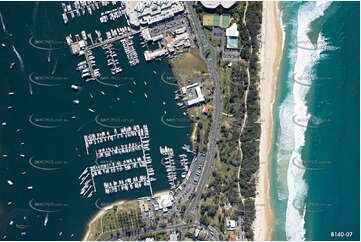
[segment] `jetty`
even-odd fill
[[[150,153],[149,131],[147,125],[134,125],[120,128],[114,128],[113,132],[109,131],[103,131],[96,133],[92,133],[84,136],[84,140],[87,153],[89,156],[89,147],[95,145],[101,144],[103,145],[109,142],[113,142],[120,139],[135,138],[139,137],[139,142],[132,142],[115,146],[99,148],[95,150],[97,160],[102,158],[106,158],[117,155],[121,155],[136,152],[142,152],[140,156],[123,160],[122,161],[118,160],[88,167],[79,175],[80,185],[82,186],[80,194],[89,198],[96,192],[96,188],[95,177],[127,171],[134,169],[143,168],[146,172],[145,179],[136,178],[136,180],[119,181],[105,182],[103,184],[105,188],[105,193],[110,194],[115,192],[132,190],[133,188],[138,189],[144,186],[148,186],[153,197],[153,192],[151,182],[156,181],[154,169],[152,167],[152,159]]]
[[[171,189],[175,189],[176,187],[175,181],[177,180],[176,168],[175,166],[174,155],[174,151],[173,149],[166,146],[164,147],[160,147],[160,154],[164,156],[165,156],[164,159],[165,160],[164,164],[166,168],[168,181],[171,188]]]

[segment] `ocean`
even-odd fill
[[[182,149],[183,144],[189,144],[189,136],[191,132],[191,123],[183,109],[179,109],[173,93],[176,89],[173,75],[167,60],[149,63],[145,63],[143,52],[146,48],[142,47],[138,36],[134,37],[135,48],[141,61],[136,67],[130,67],[122,46],[119,42],[114,44],[120,65],[124,71],[114,77],[107,66],[105,52],[100,48],[93,50],[97,66],[103,76],[97,81],[85,82],[76,70],[77,64],[85,58],[72,56],[64,38],[70,33],[74,36],[84,30],[95,38],[94,29],[99,30],[104,37],[109,28],[125,26],[127,21],[123,17],[116,21],[103,24],[99,22],[100,12],[114,8],[110,5],[89,15],[73,19],[69,16],[69,23],[65,25],[61,16],[63,11],[60,2],[0,2],[0,40],[5,46],[0,48],[0,122],[6,124],[0,126],[0,238],[10,240],[81,240],[89,220],[103,207],[118,200],[131,199],[151,195],[148,187],[109,195],[104,195],[103,179],[96,180],[98,191],[90,200],[80,195],[79,176],[86,167],[112,160],[122,160],[135,157],[129,156],[116,156],[96,161],[93,148],[88,156],[85,150],[83,135],[105,131],[113,132],[113,128],[103,127],[121,127],[131,125],[148,125],[150,136],[150,150],[156,181],[152,183],[153,193],[169,189],[166,169],[161,163],[159,146],[167,146],[174,149],[176,163],[179,154],[187,153]],[[124,179],[145,174],[144,168],[132,170],[104,178],[108,182],[114,179]],[[75,91],[71,89],[72,84],[79,86],[79,90]],[[14,70],[8,69],[12,62],[16,62]],[[72,104],[75,99],[80,101],[78,105]],[[114,141],[109,146],[121,145]],[[13,181],[13,186],[8,185],[7,180]],[[46,216],[49,222],[44,226]],[[32,186],[33,190],[28,190],[27,186]],[[95,112],[88,112],[89,107]],[[188,154],[188,161],[193,158]]]
[[[360,232],[360,116],[360,2],[325,2],[279,2],[283,30],[285,37],[279,77],[278,91],[274,111],[274,130],[270,169],[271,199],[275,222],[272,236],[272,240],[360,240]]]

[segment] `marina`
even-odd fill
[[[165,163],[164,161],[164,163],[166,168],[168,181],[171,189],[175,189],[177,185],[175,182],[177,180],[177,176],[175,162],[173,158],[174,156],[174,151],[173,149],[166,146],[164,147],[160,147],[160,154],[164,156]]]
[[[30,85],[22,85],[28,81],[28,76],[21,73],[21,65],[15,56],[8,56],[8,49],[11,53],[11,43],[6,42],[1,55],[8,61],[0,67],[8,82],[1,81],[5,96],[1,107],[6,111],[0,122],[3,134],[7,136],[16,135],[16,151],[12,149],[14,142],[5,141],[0,156],[2,165],[11,167],[5,176],[3,184],[8,196],[1,198],[6,221],[0,229],[0,236],[12,240],[26,239],[31,240],[81,240],[87,223],[98,209],[92,204],[99,199],[103,204],[146,196],[169,188],[167,173],[160,161],[159,146],[172,147],[177,155],[182,153],[181,145],[188,142],[189,129],[175,129],[165,126],[159,121],[164,110],[174,117],[183,117],[172,97],[173,87],[163,85],[160,78],[163,73],[168,76],[173,76],[168,64],[164,59],[146,64],[143,53],[149,46],[141,47],[139,30],[128,26],[124,14],[114,21],[109,19],[107,23],[100,23],[101,13],[122,7],[120,2],[113,6],[111,2],[104,7],[99,3],[99,11],[95,8],[90,15],[86,6],[84,15],[77,17],[73,2],[65,2],[66,6],[71,4],[75,17],[71,18],[71,12],[67,13],[68,23],[64,24],[61,3],[56,4],[44,2],[35,3],[25,2],[13,7],[9,3],[6,8],[8,15],[2,11],[6,27],[12,30],[13,40],[19,53],[24,60],[27,72],[36,74],[34,76],[62,76],[72,81],[62,83],[63,87],[38,86],[31,82],[32,95],[29,94]],[[35,114],[33,120],[60,120],[54,118],[60,116],[67,120],[67,124],[55,129],[46,129],[29,125],[28,119],[24,120],[23,113]],[[141,146],[139,151],[96,159],[96,152],[101,149],[120,147],[133,143]],[[118,192],[105,193],[104,183],[125,181],[130,177],[132,184],[134,176],[138,179],[132,187],[128,184],[128,191],[118,188]],[[111,43],[122,71],[114,75],[110,72],[112,67],[107,65],[106,45]],[[129,40],[127,36],[133,36],[132,44],[139,60],[138,64],[131,66],[120,39]],[[114,136],[114,129],[104,126],[117,127],[118,135],[124,127],[133,127],[137,122],[144,132],[151,131],[151,136],[128,132],[129,138]],[[9,221],[14,221],[13,228],[18,220],[23,221],[24,216],[28,217],[23,223],[36,222],[30,229],[24,229],[27,235],[22,236],[18,230],[9,229]],[[99,167],[93,181],[90,167],[109,164],[116,169]],[[78,54],[74,55],[68,50],[78,45],[84,44]],[[97,80],[107,83],[117,84],[117,88],[101,85]],[[26,25],[34,35],[29,43],[29,31],[23,31]],[[84,137],[92,135],[88,141],[88,152],[86,151]],[[13,70],[9,70],[9,66],[12,62],[16,63]],[[141,188],[135,188],[142,176]],[[20,14],[24,15],[24,19],[12,17]],[[29,19],[33,20],[32,24],[25,23]],[[15,196],[20,191],[23,196]],[[96,78],[97,68],[100,76]],[[86,168],[86,173],[79,177]],[[146,122],[147,129],[142,128]],[[32,157],[31,163],[26,161]],[[8,179],[13,185],[7,183]],[[121,27],[123,32],[120,37]]]
[[[84,141],[87,155],[89,155],[89,147],[92,145],[102,144],[102,143],[115,141],[121,139],[125,139],[135,137],[141,137],[145,139],[149,138],[149,133],[147,125],[143,125],[142,129],[139,125],[133,125],[135,126],[130,126],[119,128],[114,128],[112,134],[108,131],[99,132],[86,135],[83,136]]]
[[[61,3],[63,11],[62,17],[65,25],[69,22],[68,13],[73,20],[76,16],[78,18],[85,15],[87,13],[92,16],[94,10],[95,11],[96,11],[103,7],[104,7],[111,3],[112,5],[116,5],[118,1],[111,1],[113,2],[107,1],[76,1],[72,2],[69,2],[69,4]]]
[[[134,48],[133,38],[130,36],[127,38],[125,38],[121,40],[121,42],[123,46],[125,52],[127,56],[129,63],[131,66],[135,66],[135,65],[139,64],[139,59],[136,51]]]
[[[107,44],[102,47],[105,52],[107,56],[107,65],[112,67],[111,70],[112,75],[114,75],[120,73],[122,70],[120,66],[118,66],[119,64],[119,62],[116,57],[117,57],[117,55],[114,51],[113,45],[111,44]]]
[[[147,176],[139,176],[139,179],[138,177],[128,178],[124,180],[114,181],[110,182],[106,182],[103,184],[105,189],[105,194],[109,194],[118,192],[131,190],[134,189],[138,189],[142,187],[143,186],[150,186],[151,182],[151,181],[155,181],[155,178],[151,178],[149,181],[146,177]]]
[[[115,155],[128,154],[134,152],[136,152],[142,150],[142,144],[138,143],[128,143],[130,144],[120,145],[122,146],[109,147],[103,148],[96,150],[96,158],[98,159],[103,158],[107,158]]]
[[[120,181],[105,182],[104,185],[106,194],[114,193],[120,191],[125,191],[132,190],[133,188],[141,188],[142,186],[148,186],[152,194],[151,182],[156,181],[154,169],[151,166],[153,162],[149,153],[150,149],[149,142],[149,133],[148,126],[133,125],[120,128],[114,128],[112,133],[105,131],[91,134],[83,136],[85,144],[87,155],[89,155],[89,147],[92,145],[106,144],[108,142],[114,142],[122,139],[139,138],[139,143],[132,142],[118,146],[102,148],[95,150],[96,159],[108,158],[112,156],[122,155],[141,151],[142,155],[135,158],[126,159],[122,161],[116,161],[108,162],[105,164],[96,165],[85,168],[85,169],[78,178],[82,187],[81,190],[80,195],[91,198],[96,191],[96,186],[95,177],[103,176],[109,174],[113,174],[131,170],[132,169],[144,168],[146,172],[146,180],[141,177],[137,178],[133,178],[133,182],[127,179],[124,181]]]
[[[94,40],[91,33],[86,34],[85,30],[81,30],[81,39],[78,33],[75,36],[75,43],[71,33],[66,37],[66,41],[70,48],[70,51],[73,55],[80,56],[84,55],[86,63],[81,70],[81,75],[86,81],[95,80],[101,76],[99,69],[95,69],[95,60],[91,58],[91,50],[101,46],[106,51],[107,57],[107,65],[110,66],[112,76],[123,72],[116,57],[117,55],[114,51],[112,44],[120,41],[127,57],[129,63],[131,67],[138,65],[140,61],[137,52],[134,47],[133,37],[140,32],[140,43],[142,47],[148,47],[148,44],[158,43],[159,48],[155,50],[144,50],[144,58],[147,62],[158,61],[165,57],[172,58],[185,51],[195,45],[188,32],[189,24],[184,14],[184,8],[183,3],[171,2],[140,3],[130,2],[120,2],[121,6],[105,11],[101,12],[99,19],[100,23],[105,24],[109,21],[114,21],[121,18],[126,19],[127,26],[120,26],[111,29],[105,32],[106,37],[104,40],[100,31],[95,29],[94,31],[97,37]],[[73,11],[71,4],[62,4],[64,24],[68,22],[68,13],[74,18],[74,11],[79,18],[81,11],[83,16],[86,8],[90,15],[99,8],[100,3],[91,1],[86,4],[75,2]],[[107,6],[109,2],[102,3],[101,6]],[[112,2],[114,6],[118,2]]]
[[[101,13],[101,18],[100,16],[99,20],[101,23],[107,23],[110,19],[110,21],[114,21],[121,17],[125,15],[124,7],[124,3],[120,3],[122,4],[122,6],[111,10],[106,11]]]
[[[96,48],[101,47],[105,51],[107,58],[107,65],[111,67],[111,73],[114,75],[122,72],[122,68],[119,66],[119,62],[116,57],[117,55],[114,50],[112,43],[114,43],[117,41],[122,41],[123,46],[128,58],[130,65],[133,66],[139,63],[139,59],[137,54],[133,46],[132,36],[139,32],[133,30],[128,27],[119,27],[106,32],[106,39],[103,40],[102,35],[100,31],[96,30],[95,31],[97,38],[93,39],[91,33],[86,34],[86,33],[83,29],[82,34],[82,38],[81,40],[79,34],[75,34],[75,43],[71,34],[66,37],[66,41],[69,47],[72,54],[78,56],[85,56],[85,60],[78,63],[77,71],[78,69],[81,73],[81,77],[87,81],[98,79],[101,75],[100,70],[96,67],[95,58],[93,55],[92,50]]]

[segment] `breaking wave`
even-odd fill
[[[289,86],[290,88],[289,93],[280,106],[279,112],[280,128],[280,136],[277,144],[278,148],[278,152],[276,157],[278,166],[278,178],[288,182],[278,192],[279,199],[283,200],[287,200],[287,206],[285,224],[285,229],[287,240],[305,240],[304,217],[306,210],[305,201],[308,189],[303,177],[306,170],[289,164],[295,159],[303,161],[301,153],[305,143],[305,134],[308,127],[296,126],[292,120],[293,116],[302,117],[307,125],[310,118],[306,99],[310,86],[304,85],[300,85],[290,82]],[[314,70],[315,65],[322,59],[321,53],[327,49],[327,42],[320,32],[318,35],[317,43],[312,43],[307,34],[311,31],[310,24],[316,19],[323,16],[326,9],[330,6],[331,2],[321,3],[317,7],[315,2],[309,2],[299,7],[297,18],[297,34],[297,43],[301,43],[308,48],[301,47],[297,44],[293,45],[289,57],[294,68],[288,74],[290,81],[293,75],[297,77],[308,76],[310,81],[316,77]],[[286,173],[288,177],[284,177]]]

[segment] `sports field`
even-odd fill
[[[211,26],[224,28],[228,28],[230,24],[230,16],[226,15],[215,15],[207,14],[203,16],[203,22],[202,20],[203,26]]]

